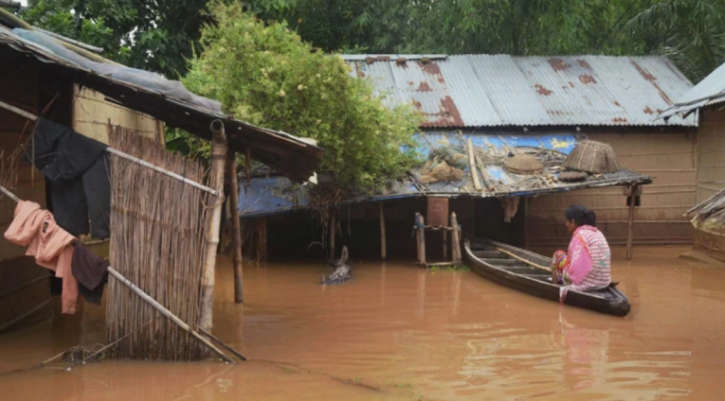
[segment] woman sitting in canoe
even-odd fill
[[[565,210],[566,225],[572,236],[567,252],[560,250],[554,254],[551,268],[553,282],[564,286],[561,293],[562,301],[568,289],[583,291],[605,288],[611,283],[611,254],[609,246],[604,236],[596,227],[596,213],[580,205],[572,205]]]

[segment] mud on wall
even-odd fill
[[[692,242],[692,227],[683,214],[696,203],[696,134],[684,132],[662,132],[653,130],[649,132],[615,133],[600,132],[587,134],[591,139],[608,143],[614,148],[621,166],[655,178],[653,184],[644,186],[639,206],[635,211],[634,244],[671,244]],[[530,246],[559,246],[567,244],[569,236],[563,223],[563,210],[571,204],[582,204],[596,211],[598,218],[598,224],[612,244],[626,244],[628,212],[627,200],[622,187],[609,187],[531,198],[528,203],[526,226],[526,243]]]
[[[87,88],[80,87],[76,85],[74,89],[73,118],[73,129],[86,136],[107,144],[109,140],[107,126],[109,119],[113,125],[119,125],[137,132],[144,137],[153,138],[165,144],[163,129],[155,118],[110,102],[100,93]]]
[[[725,188],[725,110],[720,110],[720,106],[700,110],[700,122],[697,140],[698,157],[697,170],[697,203],[701,202]]]

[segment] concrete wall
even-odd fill
[[[643,187],[640,206],[635,209],[634,244],[657,244],[692,243],[692,227],[683,214],[696,203],[696,134],[684,132],[662,132],[655,130],[650,132],[615,133],[601,132],[587,133],[590,139],[609,143],[614,148],[621,166],[654,177],[654,183]],[[567,244],[569,236],[564,226],[563,211],[570,204],[582,204],[596,211],[598,218],[598,224],[613,245],[626,243],[628,208],[622,186],[606,188],[577,191],[563,194],[543,196],[531,199],[528,203],[526,226],[526,242],[528,246],[541,247]]]

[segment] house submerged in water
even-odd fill
[[[385,226],[387,255],[413,258],[417,242],[410,237],[415,213],[427,214],[429,198],[450,198],[449,209],[456,212],[465,238],[485,237],[528,247],[565,246],[569,236],[563,223],[562,211],[570,204],[583,204],[598,212],[598,225],[613,244],[626,244],[629,236],[633,244],[670,244],[691,242],[691,226],[683,215],[695,202],[695,152],[696,116],[655,121],[656,116],[693,85],[666,57],[619,57],[597,56],[552,57],[515,57],[504,55],[345,55],[353,76],[371,81],[388,104],[412,103],[427,117],[417,136],[420,153],[430,162],[410,173],[408,179],[391,182],[385,192],[366,197],[352,197],[337,203],[331,213],[336,216],[337,245],[346,244],[353,259],[380,255],[381,217]],[[288,179],[269,175],[252,178],[239,197],[240,216],[249,220],[267,219],[265,234],[269,255],[306,255],[324,242],[310,195],[310,186],[293,186]],[[590,174],[580,182],[565,182],[559,175],[568,154],[585,138],[612,145],[622,169],[609,174]],[[535,156],[542,167],[528,172],[519,171],[506,160],[523,155]],[[448,157],[449,162],[460,163],[460,171],[433,171],[436,163]],[[429,252],[440,250],[440,240],[428,238]],[[469,160],[476,164],[475,181]],[[640,193],[638,187],[654,182]]]
[[[694,228],[692,252],[685,255],[700,261],[725,263],[725,113],[722,104],[725,100],[725,65],[722,65],[686,93],[675,99],[675,104],[657,116],[663,121],[698,116],[699,126],[696,144],[696,206],[686,212]]]

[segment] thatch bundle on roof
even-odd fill
[[[566,182],[575,182],[584,181],[588,176],[587,172],[575,171],[566,171],[559,174],[558,177],[559,181]]]
[[[530,174],[537,173],[543,171],[544,166],[537,158],[531,155],[521,154],[522,155],[517,155],[507,159],[503,162],[506,169],[514,173],[519,174]]]
[[[724,189],[691,209],[687,213],[692,219],[692,223],[694,227],[700,230],[721,235],[725,234],[725,189]]]
[[[564,163],[565,167],[576,170],[599,174],[613,173],[621,170],[614,152],[610,145],[600,142],[589,140],[585,140],[578,143],[568,156]]]

